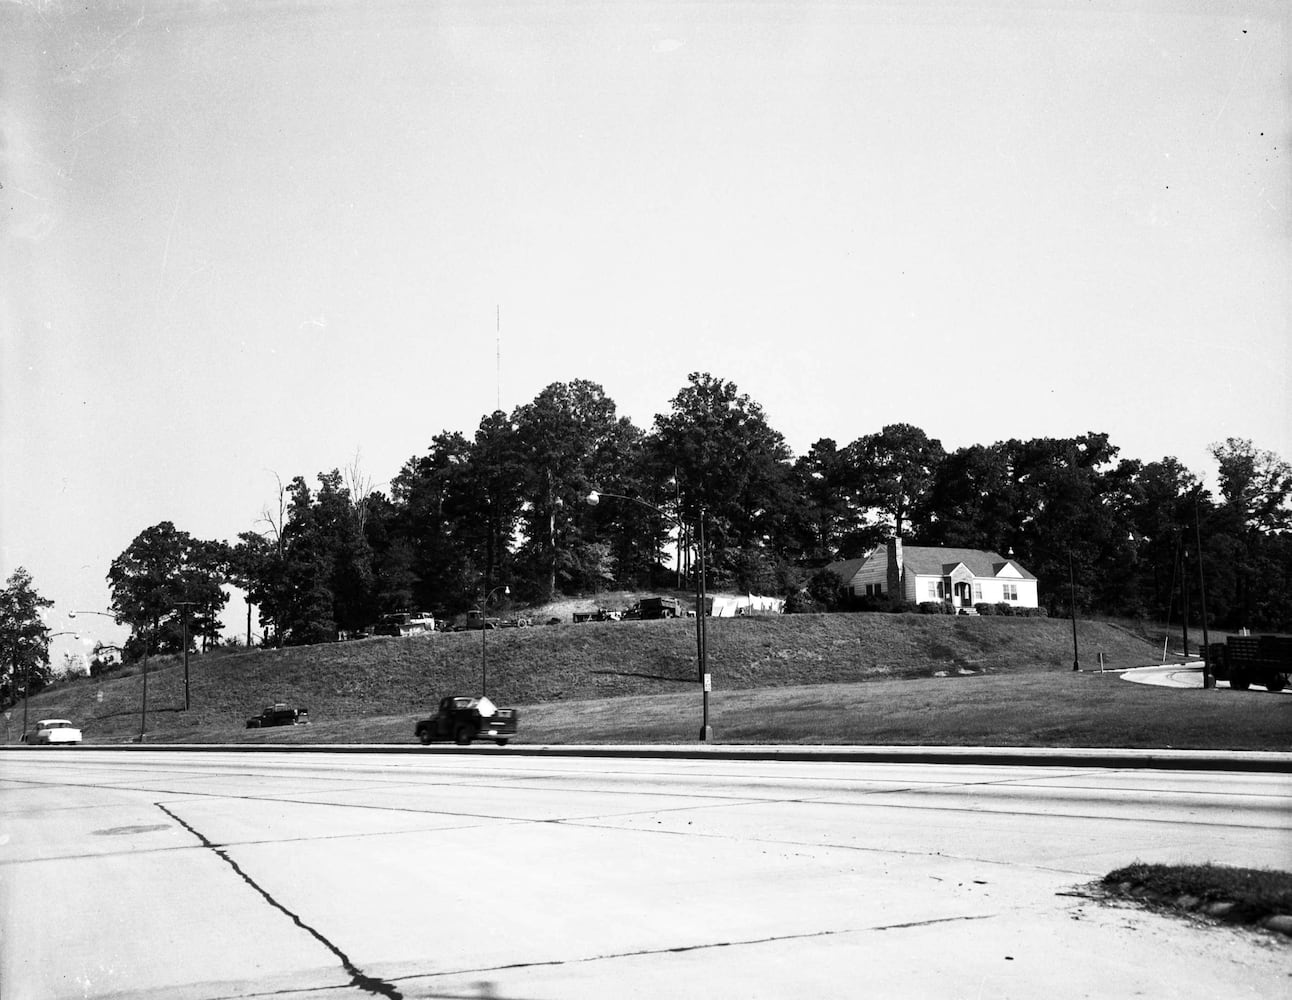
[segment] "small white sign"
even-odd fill
[[[704,692],[712,692],[712,687],[711,674],[705,673],[703,679],[703,688]]]

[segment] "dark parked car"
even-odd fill
[[[246,720],[246,728],[259,728],[277,726],[305,724],[309,724],[308,710],[304,708],[292,708],[284,703],[278,703],[267,706],[258,716]]]
[[[451,740],[460,745],[468,745],[475,739],[494,740],[500,747],[516,736],[519,713],[516,709],[498,707],[486,697],[479,697],[458,695],[443,698],[435,715],[416,724],[415,735],[424,746],[433,742]]]
[[[461,619],[454,627],[454,631],[483,630],[493,630],[502,626],[502,619],[495,617],[487,617],[478,608],[467,611],[465,618]]]

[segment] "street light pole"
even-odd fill
[[[710,721],[709,703],[711,688],[711,678],[707,666],[707,646],[706,625],[707,611],[704,515],[702,507],[698,516],[698,562],[697,587],[698,591],[697,628],[699,650],[698,659],[700,680],[702,687],[702,725],[698,740],[704,742],[712,742],[713,733]]]
[[[706,743],[713,740],[713,731],[710,724],[709,699],[711,688],[711,677],[707,668],[707,654],[705,621],[707,608],[704,521],[704,509],[700,508],[697,517],[697,545],[696,616],[696,637],[698,677],[702,687],[702,726],[698,739]],[[685,529],[680,519],[672,515],[655,505],[636,497],[594,490],[588,496],[589,503],[596,505],[602,496],[626,500],[638,504],[654,511],[672,523],[680,533]]]
[[[28,729],[28,713],[27,708],[30,673],[29,661],[24,670],[23,701],[23,719],[22,732],[24,740]],[[18,639],[16,634],[13,643],[13,660],[12,683],[16,683],[17,673],[19,662],[19,654]]]
[[[28,711],[31,664],[31,658],[27,657],[24,666],[23,702],[23,720],[22,731],[24,739],[28,731]],[[19,649],[16,635],[13,644],[13,674],[15,681],[18,664]],[[66,635],[76,635],[76,632],[66,631],[61,631],[46,635],[46,640]]]
[[[1072,671],[1080,671],[1079,660],[1075,601],[1075,579],[1074,575],[1071,548],[1068,548],[1068,564],[1070,583],[1070,610],[1074,657]]]
[[[1209,636],[1207,620],[1205,581],[1203,567],[1198,504],[1201,485],[1194,490],[1194,514],[1195,540],[1198,557],[1198,564],[1200,599],[1200,611],[1202,619],[1203,649],[1203,689],[1214,688],[1215,680],[1211,673],[1209,663]]]
[[[188,609],[196,603],[191,601],[180,601],[175,604],[182,609],[182,640],[184,675],[184,710],[188,711],[190,706],[189,661],[189,648],[187,628]]]
[[[144,646],[141,707],[141,727],[138,742],[142,745],[146,740],[147,696],[149,668],[149,636],[145,625],[144,636]]]
[[[143,629],[144,647],[143,670],[141,705],[141,727],[138,742],[142,743],[146,741],[147,690],[149,663],[148,664],[149,641],[146,623]],[[112,618],[120,624],[117,614],[95,611],[68,611],[69,618],[74,618],[83,614],[89,614]],[[154,629],[156,624],[154,619]]]
[[[482,649],[481,672],[481,697],[487,696],[487,649],[486,636],[489,629],[487,612],[490,600],[500,589],[509,596],[510,590],[508,585],[492,588],[486,596],[483,602],[481,616]]]

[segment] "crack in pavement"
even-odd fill
[[[218,846],[174,812],[161,803],[156,803],[157,808],[164,812],[228,864],[243,881],[260,895],[273,907],[288,917],[292,922],[313,937],[337,958],[346,972],[351,976],[350,985],[371,994],[395,1000],[403,1000],[403,994],[392,984],[378,978],[365,975],[344,952],[320,932],[303,921],[300,916],[287,908],[251,877],[230,857],[226,850]]]
[[[636,950],[568,959],[557,959],[427,973],[419,973],[396,977],[397,982],[422,979],[432,979],[536,968],[548,968],[660,955],[688,953],[722,948],[754,946],[782,942],[877,932],[883,932],[944,924],[996,919],[999,914],[992,913],[939,918],[857,928],[840,928],[781,935]]]

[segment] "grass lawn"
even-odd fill
[[[1124,682],[1118,675],[1068,671],[1026,675],[951,677],[716,691],[711,696],[711,721],[717,743],[742,744],[1003,746],[1007,747],[1290,750],[1292,698],[1248,692],[1162,688]],[[692,682],[688,690],[666,694],[522,704],[519,744],[640,743],[688,743],[696,740],[701,720],[700,686]],[[151,742],[294,743],[412,743],[415,721],[431,712],[427,709],[382,715],[357,714],[341,718],[321,716],[308,726],[255,730],[222,724],[168,729],[154,718],[150,721]],[[131,732],[138,732],[138,706],[126,721]]]
[[[1160,639],[1124,623],[1080,621],[1078,632],[1084,670],[1073,673],[1071,623],[1059,620],[868,614],[818,614],[708,620],[709,669],[714,678],[710,719],[717,742],[1281,750],[1292,750],[1292,698],[1253,691],[1171,689],[1126,683],[1112,669],[1156,664],[1161,658]],[[655,621],[602,622],[402,638],[382,638],[286,649],[222,651],[190,658],[190,710],[184,711],[184,671],[179,657],[152,657],[148,682],[148,739],[153,743],[212,742],[408,743],[417,719],[428,716],[444,693],[479,693],[485,665],[491,699],[522,710],[519,743],[691,743],[699,732],[701,698],[696,676],[694,619]],[[143,683],[141,664],[108,674],[59,683],[33,697],[28,719],[67,718],[81,726],[88,744],[125,742],[140,732]],[[244,721],[275,700],[309,709],[311,726],[246,731]],[[20,739],[22,706],[12,709],[7,742]],[[1101,652],[1111,672],[1093,670]]]

